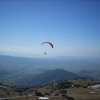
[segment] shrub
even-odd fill
[[[62,90],[58,93],[67,93],[67,91],[66,90]]]
[[[36,96],[45,96],[40,92],[36,92],[35,95]]]

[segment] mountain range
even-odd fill
[[[65,79],[67,79],[74,78],[73,75],[68,75],[67,76],[68,72],[70,72],[78,76],[89,78],[97,80],[100,80],[100,60],[99,58],[95,59],[93,58],[75,57],[62,57],[44,58],[31,58],[19,57],[4,55],[0,55],[0,82],[14,84],[20,84],[26,85],[31,84],[29,85],[44,84],[50,82],[59,81]],[[54,77],[53,79],[49,79],[48,81],[48,77],[46,76]],[[58,68],[61,71],[61,72],[58,71]],[[64,71],[67,71],[67,74],[65,74],[66,72]],[[51,75],[48,73],[52,73]],[[63,69],[64,72],[62,72]],[[55,72],[56,74],[56,75],[54,74]],[[68,76],[69,76],[71,77],[69,78]],[[44,79],[45,81],[45,82],[43,81]]]

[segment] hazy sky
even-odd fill
[[[44,52],[48,52],[46,56],[94,56],[100,56],[100,0],[0,0],[0,51],[7,52],[11,52],[15,53],[16,52],[20,52],[29,54],[33,54],[44,55]],[[40,44],[45,41],[48,41],[52,43],[53,43],[54,47],[52,50],[51,46],[46,44],[42,45]]]

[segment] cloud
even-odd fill
[[[19,46],[0,46],[0,50],[2,51],[6,51],[19,52],[29,52],[38,51],[40,49],[38,48],[27,47]]]
[[[36,48],[31,47],[17,46],[0,46],[0,51],[9,52],[20,52],[30,54],[40,54],[40,55],[45,53],[43,52],[47,52],[47,55],[50,56],[57,56],[61,55],[68,56],[100,56],[100,49],[96,48],[90,48],[76,47],[68,46],[70,47],[64,47],[56,48],[56,47],[52,49],[53,48],[43,48],[45,47],[41,48],[42,47],[38,48],[40,47],[34,47]]]
[[[61,47],[62,49],[69,48],[74,48],[70,46],[71,47]]]
[[[88,48],[84,47],[73,47],[69,46],[71,47],[61,47],[59,50],[59,54],[61,54],[71,56],[100,56],[100,49],[98,48],[92,48],[86,47]]]

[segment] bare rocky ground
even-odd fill
[[[93,80],[85,79],[73,79],[75,80],[62,81],[58,83],[53,83],[40,86],[34,87],[28,87],[16,86],[10,87],[12,86],[5,86],[1,85],[0,90],[0,100],[38,100],[39,97],[44,96],[49,98],[49,100],[100,100],[100,90],[99,86],[98,89],[93,89],[95,88],[87,87],[93,85],[98,84],[98,82]]]

